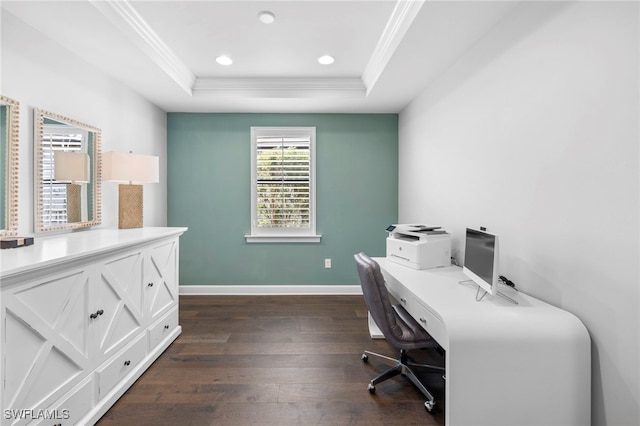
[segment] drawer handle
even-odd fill
[[[129,361],[131,360],[126,360],[125,362],[124,360],[124,365],[127,366],[129,366],[131,362]]]
[[[407,303],[407,300],[405,298],[401,298],[400,301],[405,304]]]
[[[101,309],[97,311],[94,313],[90,314],[90,319],[94,319],[101,315],[103,315],[104,311]]]
[[[420,316],[419,321],[425,324],[427,323],[426,319],[421,317]]]
[[[150,287],[153,287],[154,283],[152,282],[151,282],[147,284],[149,288]]]
[[[97,311],[94,313],[90,314],[90,319],[94,319],[103,314],[105,312],[101,309]]]
[[[168,330],[170,327],[168,324],[164,326],[164,329]]]

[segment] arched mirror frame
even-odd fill
[[[19,135],[20,107],[19,102],[5,96],[0,95],[0,104],[8,106],[8,113],[6,119],[7,130],[6,137],[6,156],[3,160],[6,168],[4,177],[5,193],[5,197],[0,202],[4,203],[5,209],[5,226],[0,229],[0,236],[16,236],[18,228],[18,200],[19,172]]]
[[[89,227],[99,225],[101,220],[101,130],[97,128],[58,114],[43,110],[35,109],[34,114],[35,188],[35,232],[43,232],[65,230]],[[47,118],[76,127],[82,128],[93,134],[93,150],[94,154],[90,161],[92,162],[90,184],[93,189],[92,206],[93,218],[89,220],[85,221],[54,225],[53,226],[44,224],[43,217],[43,193],[44,189],[42,184],[43,180],[43,149],[42,151],[45,118]]]

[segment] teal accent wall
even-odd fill
[[[7,189],[9,160],[8,157],[8,145],[9,141],[8,132],[9,131],[8,112],[9,106],[5,105],[0,105],[0,230],[5,229],[7,225],[7,213],[6,209]]]
[[[95,220],[96,214],[97,212],[93,209],[94,203],[94,189],[95,185],[91,184],[87,184],[87,196],[88,216],[89,221]],[[95,132],[87,132],[87,152],[91,160],[96,159],[95,148]],[[90,167],[89,176],[91,176],[91,182],[97,174],[96,173],[96,161],[89,161]]]
[[[7,228],[7,185],[9,182],[9,159],[7,155],[9,139],[9,120],[8,113],[9,107],[6,105],[0,105],[0,186],[0,230]]]
[[[167,119],[167,171],[168,225],[189,227],[180,242],[180,285],[357,285],[358,280],[352,255],[362,250],[373,256],[384,256],[385,250],[386,226],[397,222],[398,206],[398,114],[259,114],[169,113]],[[316,126],[316,169],[317,233],[323,236],[320,243],[246,243],[244,236],[250,232],[250,154],[250,126]],[[332,258],[332,269],[324,269],[324,258]]]

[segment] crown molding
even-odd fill
[[[397,0],[396,5],[384,30],[368,62],[362,75],[362,80],[366,88],[367,95],[369,94],[387,65],[389,61],[410,27],[418,13],[424,4],[425,0]]]
[[[393,11],[361,77],[297,78],[285,78],[277,77],[255,78],[197,77],[164,42],[131,4],[128,0],[89,0],[93,6],[130,39],[170,77],[179,86],[191,96],[196,92],[214,92],[222,96],[273,98],[325,98],[329,97],[356,98],[366,97],[371,91],[423,5],[425,0],[397,0]]]
[[[297,78],[267,77],[265,78],[197,78],[193,91],[197,92],[214,91],[221,95],[247,97],[280,98],[355,97],[365,97],[366,89],[361,79],[357,77],[311,78]]]
[[[95,8],[108,19],[130,39],[166,73],[175,82],[191,96],[196,77],[192,72],[165,43],[127,0],[89,0]]]

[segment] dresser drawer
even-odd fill
[[[47,419],[40,419],[34,423],[30,423],[30,425],[60,425],[64,426],[81,424],[80,421],[89,411],[92,407],[93,401],[93,383],[92,376],[74,387],[71,391],[61,398],[57,403],[46,410]]]
[[[169,313],[164,316],[149,329],[149,347],[151,351],[166,338],[178,325],[178,309],[172,309]]]
[[[128,374],[135,369],[136,365],[144,359],[147,351],[147,342],[144,333],[133,342],[125,348],[109,362],[102,367],[98,369],[97,373],[98,379],[98,399],[102,399],[114,386]]]

